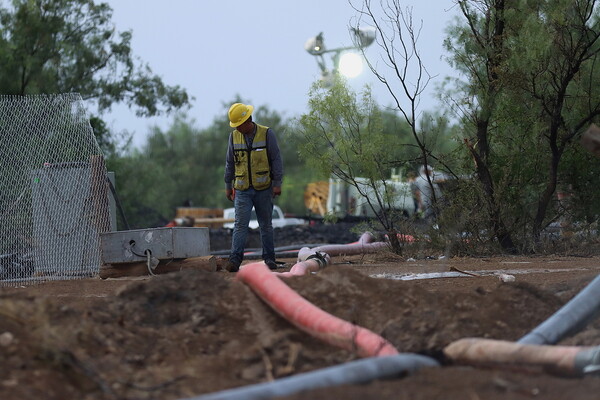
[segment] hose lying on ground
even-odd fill
[[[555,344],[567,337],[581,330],[600,313],[600,274],[592,281],[585,288],[549,318],[529,333],[520,339],[517,343],[524,344]]]
[[[416,369],[421,367],[438,365],[435,360],[423,356],[398,354],[393,356],[370,358],[340,365],[322,370],[281,379],[273,382],[243,387],[197,397],[190,400],[239,399],[261,399],[294,394],[300,391],[345,384],[353,384],[367,382],[374,379],[392,377],[406,372],[404,364],[408,362],[408,367]],[[549,368],[556,372],[572,375],[600,372],[600,347],[590,348],[540,346],[528,346],[521,344],[507,342],[472,339],[463,339],[448,345],[444,351],[446,356],[456,362],[473,363],[523,363]],[[597,277],[587,288],[552,317],[520,341],[528,340],[555,343],[568,332],[586,325],[598,309],[598,296],[592,296],[593,292],[600,293]],[[395,371],[380,367],[387,364],[389,360],[398,360],[400,370]],[[573,307],[579,310],[570,318],[563,315],[572,311],[566,306]],[[318,249],[307,249],[305,253],[313,252]],[[362,369],[363,362],[367,366],[367,370]],[[369,238],[365,237],[362,243],[368,242]]]
[[[301,329],[327,342],[352,350],[357,350],[360,355],[377,355],[382,357],[372,357],[343,364],[270,382],[238,388],[196,397],[188,400],[242,399],[246,400],[261,399],[290,395],[301,391],[346,384],[361,384],[377,379],[398,377],[415,371],[423,367],[439,367],[438,362],[431,358],[414,354],[397,354],[397,350],[384,339],[372,332],[344,321],[319,309],[304,299],[277,278],[286,274],[293,276],[302,275],[312,270],[323,268],[329,261],[329,255],[312,251],[305,260],[298,263],[287,273],[272,274],[263,263],[256,263],[243,266],[238,273],[237,277],[249,286],[278,313]]]
[[[318,247],[323,246],[328,244],[320,243],[311,243],[307,244],[301,244],[281,246],[275,248],[275,254],[277,258],[292,258],[297,257],[298,250],[303,247]],[[262,259],[262,248],[249,248],[244,251],[244,258],[249,260],[252,259]],[[211,255],[220,256],[229,256],[231,251],[230,249],[226,249],[220,250],[211,251]]]
[[[290,288],[271,272],[264,262],[244,265],[237,274],[237,278],[247,285],[262,299],[278,313],[300,329],[328,343],[351,351],[355,351],[362,357],[380,356],[398,354],[393,345],[380,336],[367,329],[350,323],[334,316],[316,307]]]
[[[325,245],[313,248],[304,247],[298,253],[298,261],[303,261],[314,252],[326,253],[331,256],[342,255],[367,254],[376,252],[389,246],[388,242],[374,242],[374,237],[370,232],[366,232],[361,235],[358,242],[344,245],[339,244]]]
[[[298,251],[298,262],[293,266],[289,272],[276,273],[281,277],[287,277],[304,275],[310,272],[316,272],[323,268],[329,263],[330,255],[351,254],[362,254],[375,252],[389,245],[384,242],[374,242],[374,236],[369,232],[364,232],[357,242],[344,245],[337,244],[333,245],[324,245],[313,248],[303,247]],[[310,261],[316,259],[322,262]]]
[[[272,272],[280,277],[288,277],[305,275],[311,272],[317,272],[328,265],[330,261],[329,255],[325,253],[313,252],[311,255],[307,256],[306,260],[298,262],[292,266],[289,272]]]
[[[276,397],[292,395],[302,391],[347,384],[364,384],[376,379],[383,379],[394,378],[410,374],[424,367],[438,367],[439,365],[434,359],[416,354],[399,354],[390,356],[368,358],[349,362],[344,364],[279,379],[273,382],[263,383],[212,393],[192,398],[187,400],[244,400],[267,399]]]
[[[304,261],[307,256],[316,252],[327,253],[333,256],[338,255],[343,255],[366,254],[376,252],[389,246],[388,242],[374,242],[375,237],[369,232],[364,232],[357,242],[346,244],[308,244],[283,246],[275,248],[277,258],[285,258],[298,257],[298,261]],[[244,254],[244,258],[249,260],[262,258],[262,248],[247,249]],[[211,252],[212,255],[228,255],[231,250],[221,250]],[[301,254],[303,250],[306,254]]]
[[[454,362],[462,364],[479,365],[509,365],[513,368],[518,367],[530,368],[535,367],[541,367],[553,373],[569,376],[579,376],[590,373],[600,373],[600,347],[553,346],[545,345],[529,345],[505,341],[474,338],[464,338],[456,341],[448,345],[444,350],[444,354]]]

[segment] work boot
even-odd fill
[[[225,266],[225,270],[229,271],[230,272],[238,272],[239,270],[239,264],[233,263],[232,261],[228,261]]]
[[[277,263],[273,260],[265,260],[264,263],[272,270],[276,270],[278,267]]]

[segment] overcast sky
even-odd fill
[[[326,47],[330,49],[352,45],[348,28],[356,14],[346,0],[256,0],[252,1],[230,0],[106,0],[113,9],[113,20],[118,31],[133,30],[132,48],[135,55],[145,62],[169,85],[181,85],[195,100],[187,113],[200,129],[207,127],[216,116],[226,113],[229,103],[238,94],[256,106],[266,105],[288,117],[297,116],[306,111],[307,95],[310,85],[321,76],[316,59],[304,50],[304,44],[311,37],[323,32]],[[442,59],[445,28],[457,12],[450,0],[406,0],[402,4],[411,8],[415,24],[422,22],[423,26],[418,44],[426,67],[430,74],[437,77],[433,79],[421,103],[421,110],[434,110],[437,104],[432,95],[435,85],[453,72]],[[168,127],[174,117],[138,118],[126,106],[114,108],[108,119],[113,129],[134,132],[134,143],[137,147],[144,143],[151,126]],[[352,88],[359,90],[366,84],[371,84],[376,98],[382,106],[391,104],[391,98],[384,87],[366,69],[362,75],[351,81]],[[381,50],[375,44],[367,49],[367,56],[377,58]],[[329,68],[332,61],[326,56]]]

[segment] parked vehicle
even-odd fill
[[[286,218],[283,212],[279,206],[274,205],[273,210],[272,224],[274,228],[280,228],[285,226],[298,225],[302,225],[307,223],[307,221],[303,219],[297,218]],[[256,210],[252,209],[250,221],[249,226],[252,229],[258,229],[259,227],[255,211]],[[235,219],[235,208],[228,208],[223,210],[223,219]],[[226,228],[233,229],[235,223],[231,222],[223,224],[223,227]]]
[[[323,216],[328,214],[343,218],[348,216],[361,217],[374,217],[380,210],[375,191],[368,185],[368,181],[364,178],[355,178],[356,182],[361,191],[356,187],[348,184],[339,179],[332,178],[328,181],[315,182],[308,185],[305,191],[305,205],[312,213]],[[391,179],[386,182],[388,193],[393,196],[389,208],[411,217],[416,211],[414,198],[410,183],[396,179]],[[378,189],[379,194],[384,192],[382,184]],[[373,206],[369,206],[369,200]]]
[[[351,185],[347,185],[348,201],[348,205],[349,214],[355,216],[364,216],[373,217],[381,211],[376,192],[372,187],[370,187],[367,180],[363,178],[356,178],[357,187]],[[408,217],[413,215],[416,210],[410,183],[398,180],[391,179],[386,181],[387,190],[391,197],[389,208]],[[332,195],[332,202],[328,204],[328,209],[335,213],[341,213],[340,203],[335,201],[335,197]],[[380,196],[385,192],[382,182],[376,189]],[[332,186],[339,186],[339,182],[330,182],[330,189]]]

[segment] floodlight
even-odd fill
[[[363,64],[362,57],[358,54],[354,52],[345,52],[340,56],[339,63],[339,72],[343,75],[349,78],[354,78],[361,74],[363,69]]]
[[[325,49],[323,37],[323,33],[321,31],[317,36],[309,38],[305,43],[304,47],[307,52],[312,55],[320,55],[324,53]]]
[[[354,35],[354,39],[355,43],[358,47],[363,48],[367,47],[373,43],[376,37],[376,28],[368,26],[367,27],[355,28],[351,28],[351,30]]]
[[[308,39],[304,46],[305,50],[310,54],[315,56],[322,74],[321,80],[326,86],[330,86],[333,74],[339,73],[349,78],[353,78],[362,73],[363,67],[363,62],[362,58],[356,51],[364,52],[364,48],[370,45],[375,41],[376,35],[376,29],[373,27],[363,27],[359,28],[350,28],[353,35],[353,45],[349,46],[327,49],[324,44],[323,31],[314,37]],[[330,71],[323,56],[327,53],[332,54],[333,67]]]

